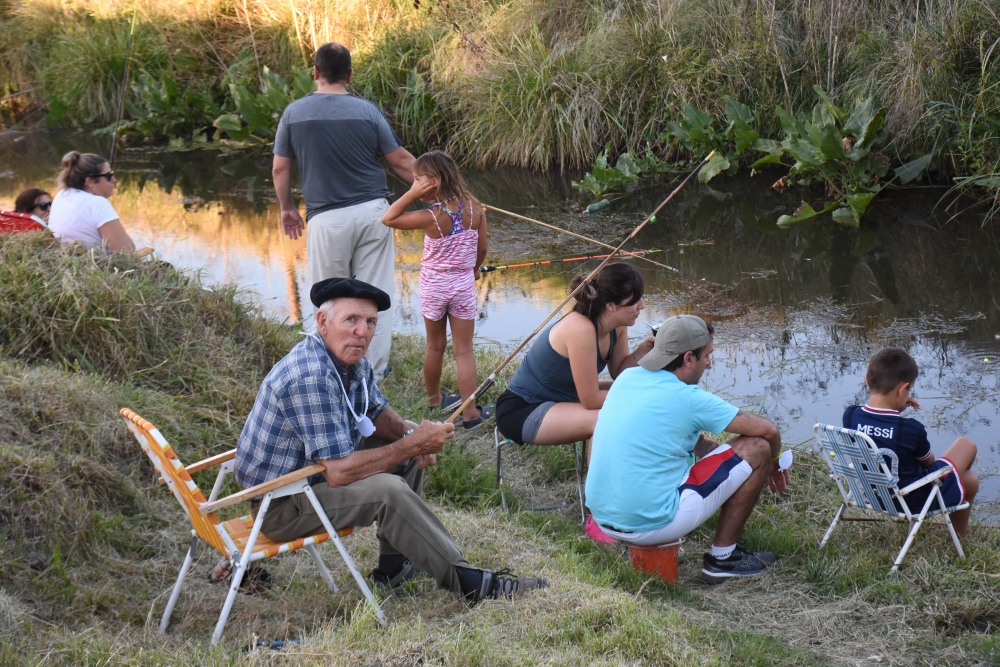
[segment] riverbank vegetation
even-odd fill
[[[333,39],[347,44],[356,53],[354,91],[381,104],[407,145],[416,151],[440,145],[479,166],[588,168],[607,145],[611,154],[649,151],[672,161],[684,147],[670,127],[686,118],[686,106],[724,118],[727,96],[746,106],[760,120],[759,135],[781,139],[783,126],[775,110],[780,106],[792,116],[809,113],[824,94],[846,109],[873,97],[884,107],[886,152],[897,165],[934,152],[933,170],[940,181],[1000,195],[1000,2],[994,0],[812,2],[805,0],[512,0],[500,4],[481,0],[338,2],[327,0],[217,0],[90,3],[79,0],[11,1],[0,4],[0,94],[7,121],[14,117],[62,123],[109,125],[124,85],[123,75],[132,11],[137,15],[124,133],[180,142],[268,138],[284,103],[308,89],[309,56],[317,45]]]
[[[973,524],[965,561],[956,558],[944,528],[925,526],[898,574],[887,574],[903,534],[897,525],[862,523],[845,524],[822,552],[816,546],[839,500],[822,464],[804,452],[796,460],[793,489],[784,499],[765,493],[743,539],[750,549],[772,548],[780,557],[772,572],[755,580],[708,587],[697,581],[702,552],[711,538],[711,524],[691,534],[682,549],[677,586],[637,575],[619,551],[598,546],[583,536],[572,507],[563,513],[501,512],[493,483],[492,432],[459,433],[432,470],[427,485],[429,500],[473,562],[547,576],[552,586],[523,599],[465,608],[422,576],[383,603],[391,623],[380,630],[351,584],[349,572],[331,554],[326,558],[343,592],[330,595],[305,554],[267,563],[276,583],[270,591],[238,597],[222,645],[210,650],[207,643],[225,593],[204,579],[217,556],[206,548],[196,562],[166,638],[154,630],[191,534],[181,510],[154,478],[150,465],[116,414],[126,404],[156,424],[186,463],[234,447],[260,381],[272,364],[300,339],[296,329],[265,319],[232,288],[206,288],[192,275],[123,255],[108,256],[28,235],[0,237],[0,663],[7,665],[329,664],[562,665],[851,665],[863,663],[997,665],[1000,651],[995,631],[1000,621],[1000,530]],[[575,474],[568,450],[511,448],[505,454],[509,499],[547,493],[541,501],[575,499]],[[386,394],[406,415],[422,415],[419,379],[423,345],[419,336],[396,336]],[[346,541],[365,572],[377,560],[374,530],[365,528]],[[303,640],[278,652],[242,648],[286,639]],[[497,349],[478,349],[480,368],[494,368],[500,359]],[[453,365],[444,380],[454,383]]]

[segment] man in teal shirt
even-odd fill
[[[707,583],[719,583],[733,577],[760,575],[775,559],[773,552],[746,552],[736,543],[765,483],[784,494],[789,481],[788,473],[777,467],[782,442],[777,427],[767,419],[746,413],[696,385],[712,362],[714,328],[695,315],[682,315],[668,318],[658,330],[653,349],[639,360],[639,366],[622,372],[611,387],[597,420],[586,488],[587,503],[601,529],[612,538],[637,545],[650,545],[675,541],[695,529],[722,508],[710,552],[705,554],[701,579]],[[737,436],[722,445],[701,433],[729,432]]]

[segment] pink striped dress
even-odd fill
[[[475,269],[479,234],[478,230],[464,227],[462,217],[464,205],[460,202],[459,210],[455,212],[448,211],[441,203],[433,204],[430,209],[441,236],[437,239],[425,235],[420,277],[420,309],[422,317],[434,321],[439,320],[449,313],[460,319],[471,320],[476,318]],[[438,207],[452,218],[452,228],[446,236],[441,229],[433,210]],[[473,210],[470,202],[470,227],[472,223]]]

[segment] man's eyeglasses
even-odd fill
[[[110,172],[95,175],[91,177],[97,180],[102,178],[106,178],[110,181],[114,176],[114,171],[108,171]]]
[[[51,206],[52,202],[47,202],[43,203],[35,204],[33,208],[40,209],[43,211],[49,210]]]

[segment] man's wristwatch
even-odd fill
[[[415,429],[411,428],[404,432],[403,437],[406,437],[413,433]]]

